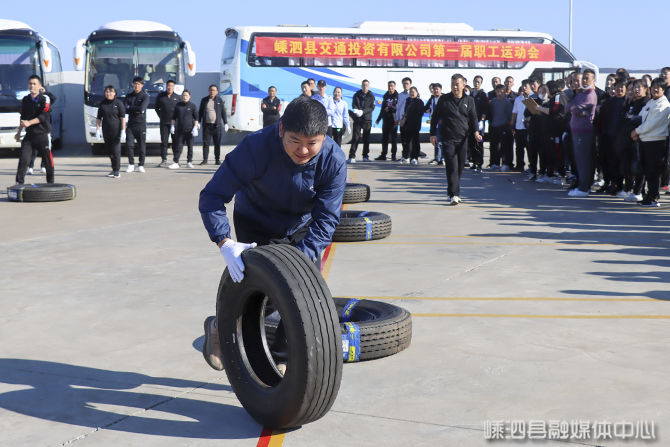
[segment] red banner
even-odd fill
[[[445,42],[423,41],[372,40],[358,39],[331,39],[256,36],[256,57],[296,57],[341,58],[400,59],[443,60],[517,61],[554,61],[555,49],[553,44],[508,43],[500,42]]]

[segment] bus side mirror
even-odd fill
[[[185,40],[185,45],[184,47],[185,53],[186,71],[189,76],[195,76],[196,72],[196,55],[194,51],[193,51],[189,42]]]
[[[41,40],[41,45],[40,43],[41,51],[41,62],[43,69],[45,73],[49,73],[52,71],[53,65],[52,53],[50,48],[45,40]]]
[[[74,67],[76,71],[81,71],[84,69],[84,65],[86,49],[86,39],[79,39],[76,44],[73,51],[74,61]]]

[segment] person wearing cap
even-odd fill
[[[311,99],[318,101],[325,107],[328,115],[328,121],[329,123],[328,128],[327,135],[333,137],[333,118],[335,111],[335,105],[332,97],[326,93],[326,89],[327,85],[325,80],[319,80],[317,84],[317,92],[312,94]]]
[[[126,141],[129,163],[126,172],[130,173],[135,170],[134,157],[135,142],[139,145],[139,164],[138,171],[144,174],[145,170],[144,165],[146,154],[146,111],[149,104],[149,97],[147,93],[143,91],[144,81],[142,77],[135,77],[133,80],[133,91],[126,96],[124,106],[129,117],[126,129]]]

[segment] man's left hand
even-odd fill
[[[477,142],[481,142],[483,141],[483,137],[481,135],[478,131],[475,131],[474,135]]]

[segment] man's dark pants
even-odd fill
[[[210,139],[213,139],[215,160],[220,161],[221,132],[222,128],[221,127],[211,123],[205,123],[203,126],[203,160],[206,161],[208,160]]]
[[[468,141],[468,137],[466,136],[458,140],[449,139],[443,140],[442,147],[443,148],[449,197],[460,196],[460,178],[462,174],[467,155]]]
[[[126,129],[126,142],[128,153],[129,164],[134,166],[134,149],[136,141],[139,146],[139,165],[144,166],[146,154],[146,124],[130,124]]]
[[[47,172],[46,177],[48,183],[54,183],[54,169],[53,158],[50,150],[48,137],[47,133],[42,135],[26,135],[22,140],[18,166],[16,176],[16,183],[23,184],[25,179],[26,171],[28,166],[34,149],[37,149],[40,155],[45,162]]]
[[[160,132],[161,144],[160,148],[161,158],[162,161],[167,161],[168,155],[168,147],[170,136],[171,122],[165,123],[160,122]],[[174,136],[172,136],[173,151],[174,149]]]
[[[349,153],[349,158],[355,158],[356,153],[358,144],[361,137],[361,130],[363,133],[363,150],[362,157],[369,157],[369,140],[371,129],[372,122],[368,121],[355,121],[353,125],[353,132],[351,145]]]

